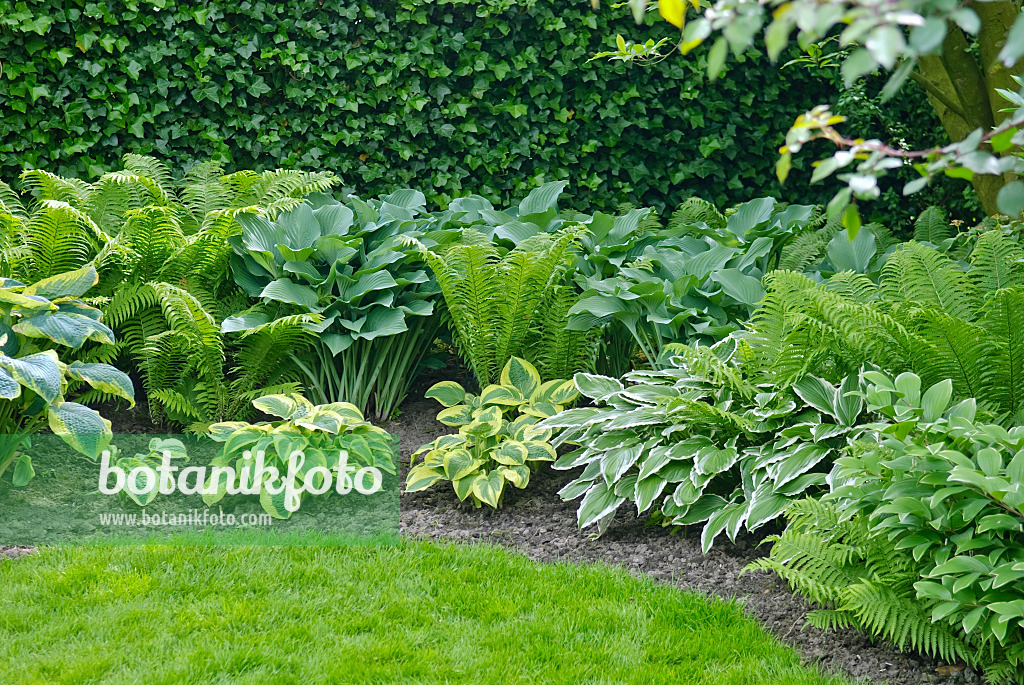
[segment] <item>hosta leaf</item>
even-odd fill
[[[39,395],[48,403],[54,402],[61,394],[62,375],[60,369],[56,352],[49,350],[16,359],[0,354],[0,367],[8,373],[15,381]]]
[[[621,382],[616,379],[603,376],[581,373],[577,373],[574,377],[574,383],[579,391],[585,396],[596,401],[603,401],[610,396],[625,389]]]
[[[407,492],[415,492],[424,490],[445,477],[444,469],[438,468],[431,468],[421,464],[411,468],[407,476],[406,487]]]
[[[611,485],[618,481],[623,475],[627,471],[634,465],[642,452],[643,447],[640,443],[627,448],[611,450],[605,453],[602,459],[601,472],[606,483]]]
[[[453,489],[460,501],[464,501],[472,492],[473,484],[480,474],[475,472],[465,477],[451,482]]]
[[[456,449],[448,452],[444,455],[443,462],[443,468],[445,476],[452,481],[460,479],[468,475],[476,470],[481,463],[474,459],[468,450],[462,449]]]
[[[299,394],[287,394],[269,395],[258,398],[252,402],[253,406],[262,412],[283,418],[289,419],[301,412],[304,416],[312,413],[313,405]]]
[[[520,411],[527,415],[542,418],[548,418],[556,415],[562,410],[562,406],[547,402],[536,402],[522,407]]]
[[[503,491],[505,481],[503,475],[496,470],[486,474],[481,474],[476,477],[472,484],[472,494],[482,502],[494,508],[497,508]]]
[[[835,408],[835,402],[836,390],[830,383],[808,374],[796,381],[793,385],[793,389],[801,399],[809,405],[820,411],[838,419]]]
[[[577,479],[571,482],[557,492],[563,501],[570,501],[578,498],[584,495],[590,489],[593,484],[592,480]]]
[[[733,539],[746,515],[746,507],[736,502],[725,506],[711,515],[701,534],[702,551],[706,554],[711,548],[715,539],[722,531],[726,531]]]
[[[746,515],[746,525],[748,530],[754,530],[781,515],[790,504],[790,499],[770,491],[770,487],[764,487],[755,492],[748,504]]]
[[[720,449],[714,446],[709,446],[702,449],[698,452],[694,462],[694,467],[697,473],[707,475],[712,475],[724,472],[731,468],[735,463],[738,457],[737,451],[733,448]]]
[[[5,370],[0,367],[0,398],[7,399],[14,399],[20,396],[21,392],[21,385]]]
[[[491,404],[495,405],[516,406],[524,403],[525,399],[522,394],[516,387],[492,384],[484,388],[480,393],[479,397],[482,405],[486,405]]]
[[[0,288],[0,302],[11,304],[21,309],[28,310],[57,310],[57,305],[53,304],[47,299],[40,296],[32,296],[15,293],[12,289]]]
[[[531,397],[541,384],[540,375],[534,366],[528,362],[517,357],[512,357],[503,368],[500,375],[500,381],[502,385],[508,385],[516,387],[524,398]]]
[[[473,414],[471,409],[466,405],[458,405],[444,408],[436,417],[439,422],[445,425],[455,427],[467,425],[473,422]]]
[[[62,345],[78,349],[89,339],[100,343],[113,344],[114,340],[113,332],[105,325],[91,318],[78,314],[56,311],[54,312],[45,312],[21,321],[13,327],[16,332],[34,338],[46,338]]]
[[[831,451],[828,446],[806,443],[801,443],[784,458],[768,466],[768,474],[774,482],[777,489],[814,467]]]
[[[298,284],[288,278],[279,278],[266,285],[258,297],[260,297],[291,304],[299,305],[308,309],[315,310],[319,301],[319,296],[316,291],[306,285]]]
[[[613,489],[600,480],[591,487],[584,497],[578,511],[578,525],[581,530],[614,511],[625,499],[614,494]]]
[[[524,465],[529,457],[529,449],[524,443],[512,440],[505,440],[489,454],[495,461],[501,464],[513,466]]]
[[[677,485],[673,492],[672,499],[678,507],[687,507],[695,502],[701,497],[702,491],[690,480],[684,480]]]
[[[539,440],[527,440],[522,443],[527,447],[528,453],[527,461],[553,461],[557,458],[557,454],[555,450],[549,443]]]
[[[712,494],[705,494],[687,509],[686,513],[675,520],[681,525],[689,525],[707,520],[710,517],[716,512],[723,508],[728,503],[725,499],[718,495]]]
[[[72,402],[59,402],[48,407],[48,421],[51,431],[62,438],[67,444],[82,454],[94,460],[99,459],[102,452],[109,444],[112,438],[111,424],[97,412],[83,405]]]
[[[671,459],[669,455],[669,448],[662,446],[658,446],[650,450],[644,458],[640,460],[639,479],[645,479],[652,474],[656,473],[659,469],[669,463]]]
[[[637,511],[638,515],[650,508],[656,498],[660,496],[664,490],[667,482],[656,475],[653,475],[642,479],[638,478],[635,487],[635,494],[634,498],[637,506]]]
[[[293,512],[289,511],[286,506],[286,490],[282,489],[279,493],[273,494],[265,486],[261,488],[259,499],[262,508],[275,519],[288,519]]]
[[[564,405],[570,403],[578,397],[579,393],[573,381],[553,380],[542,384],[530,399],[533,402],[548,402],[558,405]]]
[[[442,381],[434,385],[425,393],[424,397],[437,400],[441,404],[446,407],[451,407],[465,401],[466,393],[462,386],[453,381]]]
[[[23,295],[35,295],[51,299],[68,296],[75,297],[83,295],[98,282],[98,275],[94,266],[90,264],[79,269],[55,275],[41,280],[24,288]]]
[[[498,468],[498,472],[502,475],[504,479],[511,483],[517,488],[522,489],[528,485],[531,474],[530,467],[523,465],[517,466],[502,466]]]
[[[30,456],[26,454],[20,454],[16,459],[14,463],[12,477],[12,485],[15,487],[23,487],[29,483],[34,477],[35,473]]]
[[[76,361],[67,366],[67,372],[70,377],[87,382],[92,388],[129,400],[134,406],[134,388],[129,376],[112,366],[100,363],[85,363]]]

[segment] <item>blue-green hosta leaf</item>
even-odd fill
[[[35,474],[30,455],[24,454],[20,454],[16,459],[13,466],[12,483],[13,487],[24,487],[34,478]]]
[[[411,468],[407,476],[406,487],[406,492],[416,492],[428,488],[438,481],[444,478],[445,474],[442,468],[436,467],[430,467],[420,464]]]
[[[726,228],[732,233],[745,242],[745,236],[751,231],[765,224],[771,217],[777,201],[769,196],[749,201],[738,206],[735,213],[728,218]]]
[[[371,340],[381,337],[399,334],[409,330],[405,320],[405,314],[402,310],[383,307],[374,307],[368,314],[361,330],[354,336],[360,339]]]
[[[585,396],[596,401],[604,401],[610,396],[622,391],[624,387],[622,383],[616,379],[603,376],[584,373],[577,373],[574,377],[574,383],[579,391]]]
[[[489,456],[495,461],[501,464],[512,466],[524,465],[529,457],[529,449],[523,442],[512,440],[504,440],[498,447],[491,451]]]
[[[0,367],[0,398],[7,399],[15,399],[21,395],[21,385],[5,370]]]
[[[423,397],[436,400],[445,407],[452,407],[464,401],[466,393],[463,387],[454,381],[442,381],[430,387]]]
[[[112,438],[111,424],[96,411],[75,402],[58,402],[48,406],[48,421],[50,429],[70,446],[82,454],[94,460],[99,459],[102,452],[109,444]]]
[[[744,273],[738,269],[721,269],[710,274],[711,280],[720,284],[724,293],[740,303],[753,307],[764,299],[765,292],[759,279]]]
[[[845,228],[833,237],[828,246],[827,251],[828,257],[836,272],[851,271],[858,273],[866,273],[877,250],[874,234],[867,230],[858,231],[852,241],[849,237],[848,232]]]
[[[354,213],[350,208],[340,203],[325,205],[314,210],[313,213],[319,226],[319,235],[333,235],[344,236],[348,234],[354,219]]]
[[[265,413],[286,419],[290,419],[300,416],[307,416],[313,413],[314,405],[300,395],[295,393],[262,396],[252,401],[253,406]]]
[[[54,302],[57,306],[59,311],[72,314],[77,314],[98,321],[102,320],[103,313],[100,309],[93,307],[78,299],[61,299]]]
[[[584,497],[579,507],[577,515],[579,529],[585,528],[615,511],[626,498],[616,496],[612,488],[603,481],[598,481],[591,488]]]
[[[522,217],[528,215],[542,213],[556,207],[558,198],[562,193],[569,181],[555,181],[546,183],[530,192],[520,203],[518,209],[518,215]]]
[[[61,395],[63,378],[59,365],[59,360],[55,351],[49,350],[16,359],[0,354],[0,367],[21,385],[33,391],[48,403],[52,403]]]
[[[317,286],[324,281],[325,277],[322,273],[306,261],[294,260],[289,255],[285,255],[287,260],[283,266],[283,270],[288,273],[293,274],[304,280],[309,284],[313,286]]]
[[[299,305],[311,310],[316,310],[319,300],[319,296],[317,292],[308,286],[296,283],[288,278],[280,278],[266,285],[258,297],[260,297],[291,304]]]
[[[541,378],[536,368],[527,361],[517,357],[511,357],[500,373],[500,384],[508,386],[515,386],[525,399],[531,397],[541,384]]]
[[[300,250],[313,246],[315,240],[321,236],[321,230],[320,225],[314,216],[312,208],[308,203],[303,203],[294,209],[277,215],[276,224],[281,238],[275,245],[280,243],[295,250]]]
[[[494,508],[497,508],[504,488],[505,478],[498,470],[494,470],[487,474],[479,474],[472,482],[472,493],[476,498]]]
[[[39,314],[23,320],[13,327],[16,332],[34,338],[46,338],[62,345],[78,349],[88,340],[111,344],[115,341],[113,333],[105,324],[85,316],[57,311]]]
[[[78,297],[83,295],[98,282],[98,275],[94,266],[91,264],[76,270],[55,275],[41,280],[24,288],[23,294],[40,296],[51,300],[58,297]]]
[[[320,341],[330,350],[331,354],[335,356],[351,347],[355,340],[355,338],[352,334],[324,333],[320,337]]]
[[[362,273],[357,276],[339,276],[337,280],[338,298],[343,302],[357,304],[363,296],[373,291],[384,290],[398,286],[392,274],[385,270],[367,273]]]
[[[238,315],[226,317],[222,323],[221,329],[221,333],[225,334],[227,333],[248,331],[268,323],[270,319],[267,314],[260,312],[250,312]]]
[[[16,356],[21,346],[20,342],[14,329],[4,322],[0,321],[0,353],[12,356]]]
[[[129,400],[134,407],[135,402],[134,397],[134,388],[129,376],[112,366],[100,363],[86,363],[75,361],[67,367],[67,372],[70,377],[87,382],[92,387],[103,392]]]

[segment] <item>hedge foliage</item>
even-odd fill
[[[404,185],[422,188],[434,202],[473,192],[503,203],[546,181],[568,178],[579,205],[602,207],[624,202],[671,206],[694,193],[717,203],[735,203],[766,192],[803,202],[827,199],[828,188],[804,188],[799,175],[779,191],[773,169],[779,143],[796,115],[815,103],[835,100],[835,89],[818,75],[804,68],[779,69],[757,52],[732,64],[725,76],[711,85],[702,77],[707,58],[701,51],[647,68],[587,59],[596,51],[609,48],[617,33],[639,38],[671,29],[664,22],[638,29],[624,8],[592,11],[587,0],[386,0],[298,0],[186,1],[0,0],[0,107],[0,174],[9,181],[24,167],[44,168],[64,175],[93,177],[114,167],[123,153],[155,154],[177,169],[203,157],[220,159],[228,169],[291,167],[333,170],[362,195],[376,195]]]

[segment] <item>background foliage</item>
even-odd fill
[[[27,165],[67,176],[94,177],[114,167],[124,153],[154,154],[178,169],[211,157],[227,169],[322,168],[336,172],[362,196],[384,194],[405,184],[423,190],[431,203],[472,192],[504,203],[547,180],[570,179],[575,206],[605,207],[625,201],[643,205],[674,205],[692,194],[717,203],[736,203],[767,192],[802,202],[825,200],[828,187],[803,188],[799,173],[781,190],[772,171],[782,136],[804,104],[835,95],[826,69],[774,68],[755,50],[712,85],[705,80],[706,50],[644,68],[587,59],[634,25],[625,10],[591,11],[586,1],[568,7],[550,0],[469,4],[456,0],[343,3],[338,0],[234,3],[153,1],[105,2],[0,1],[0,53],[5,56],[0,84],[0,177],[13,178]],[[670,27],[661,22],[650,30],[668,34]]]

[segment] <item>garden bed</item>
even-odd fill
[[[823,670],[895,685],[970,682],[979,680],[974,673],[940,665],[935,659],[900,652],[889,644],[876,644],[863,634],[851,629],[827,633],[804,625],[808,604],[774,575],[761,572],[740,573],[752,561],[768,553],[759,536],[742,536],[734,543],[723,539],[705,556],[700,551],[699,530],[668,529],[620,514],[599,540],[576,528],[576,502],[562,503],[557,493],[574,475],[542,468],[526,490],[508,489],[500,511],[460,504],[453,491],[443,483],[423,492],[402,494],[402,533],[415,538],[498,544],[537,561],[601,562],[624,567],[629,571],[675,587],[743,601],[747,611],[777,637],[796,648],[807,662],[818,664]],[[403,479],[411,452],[449,429],[435,421],[438,403],[422,398],[423,392],[435,379],[416,385],[398,418],[383,425],[401,440]],[[131,409],[104,413],[112,419],[115,433],[162,432],[150,423],[145,405]],[[14,557],[31,551],[30,547],[0,546],[0,557]]]

